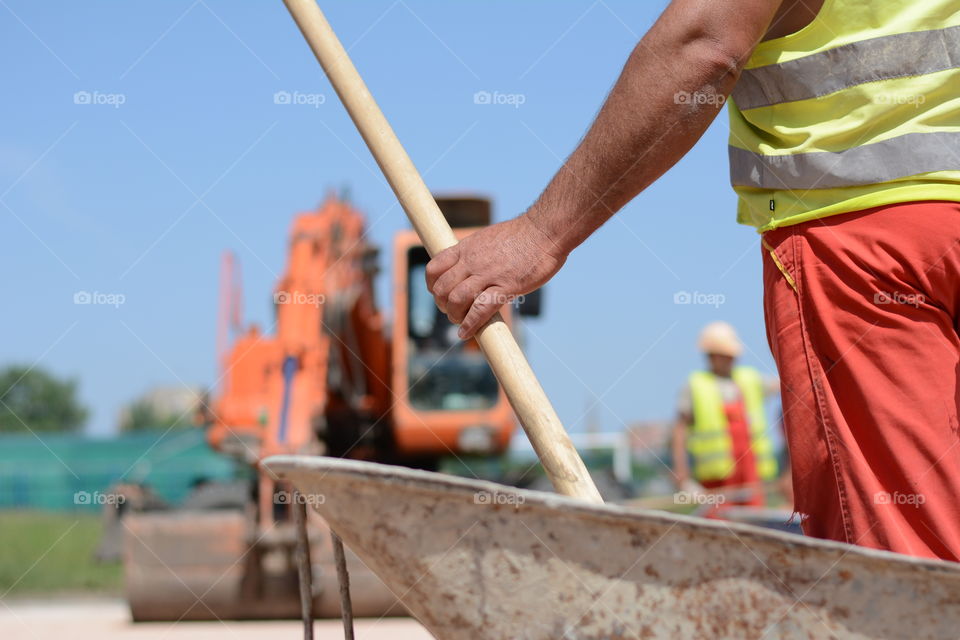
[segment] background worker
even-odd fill
[[[693,372],[679,396],[678,417],[673,430],[672,447],[675,479],[679,490],[697,490],[701,487],[721,493],[725,496],[724,504],[765,506],[763,483],[772,481],[777,477],[778,465],[768,430],[764,402],[766,396],[779,391],[777,380],[767,380],[754,368],[735,364],[742,351],[742,345],[733,327],[725,322],[716,322],[706,326],[700,334],[699,347],[707,359],[708,369]],[[692,482],[687,456],[692,458]]]
[[[540,287],[560,269],[574,248],[684,156],[709,127],[730,95],[730,178],[739,197],[738,220],[763,233],[764,306],[768,339],[779,370],[795,497],[806,534],[914,555],[960,561],[960,191],[960,0],[673,0],[634,50],[587,134],[527,213],[485,229],[435,256],[426,269],[428,284],[439,305],[469,338],[497,311],[502,301]],[[676,227],[678,233],[696,233],[695,217],[680,209],[659,213],[659,223]],[[616,259],[610,261],[611,276],[638,282],[638,274],[616,274]]]

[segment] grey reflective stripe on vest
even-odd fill
[[[795,189],[822,189],[883,183],[918,174],[952,170],[960,172],[960,132],[933,132],[929,133],[913,133],[839,152],[816,152],[774,156],[758,154],[731,146],[729,150],[732,184],[738,187],[750,187],[772,190]]]
[[[899,34],[860,41],[780,64],[770,65],[743,71],[733,93],[734,102],[741,111],[825,96],[847,88],[866,83],[927,74],[960,67],[960,25],[943,29]]]

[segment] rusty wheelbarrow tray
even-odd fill
[[[585,503],[561,496],[391,466],[318,457],[280,456],[267,459],[264,465],[299,488],[341,537],[435,636],[443,640],[511,639],[714,638],[957,638],[960,633],[960,565],[919,559],[726,522],[705,520],[653,511]]]

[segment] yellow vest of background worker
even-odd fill
[[[715,375],[707,371],[698,371],[691,374],[689,381],[692,404],[693,423],[687,443],[688,450],[693,459],[693,475],[699,482],[725,479],[733,473],[736,463],[723,400]],[[777,474],[777,464],[774,454],[772,442],[767,433],[767,424],[764,407],[764,385],[762,377],[755,369],[748,367],[735,367],[732,376],[734,381],[740,389],[749,426],[750,442],[759,478],[764,481],[773,480]]]

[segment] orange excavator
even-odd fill
[[[447,456],[498,456],[506,450],[516,426],[515,416],[475,341],[460,342],[455,328],[435,306],[425,284],[426,251],[413,230],[397,232],[392,244],[392,323],[387,323],[375,302],[374,287],[379,251],[366,241],[364,216],[346,201],[330,196],[317,210],[296,216],[291,227],[287,266],[273,293],[275,322],[267,332],[239,321],[240,289],[235,260],[228,254],[223,264],[218,354],[222,375],[203,415],[209,442],[216,449],[251,463],[251,479],[228,488],[205,486],[181,509],[126,514],[124,552],[127,595],[134,620],[299,617],[291,487],[258,470],[258,460],[279,453],[329,455],[433,469]],[[322,520],[309,509],[314,616],[339,616],[339,597],[328,530]],[[398,599],[348,551],[355,616],[404,613]],[[490,222],[490,201],[480,196],[437,197],[438,204],[459,238]],[[540,298],[535,294],[518,307],[504,307],[503,316],[512,327],[515,314],[538,315]]]

